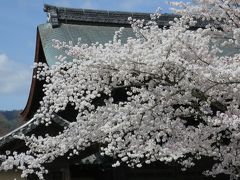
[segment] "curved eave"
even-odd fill
[[[39,107],[39,103],[42,99],[43,95],[42,89],[43,85],[43,82],[39,81],[35,78],[32,78],[32,79],[29,96],[27,102],[27,103],[24,109],[21,113],[21,115],[24,120],[28,120],[32,118],[34,114],[37,110]],[[35,57],[34,62],[37,63],[41,62],[46,63],[46,59],[44,54],[40,36],[39,31],[37,28],[36,42],[35,55]],[[33,72],[33,76],[32,77],[36,74],[36,70],[34,68]]]

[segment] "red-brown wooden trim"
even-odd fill
[[[43,93],[42,92],[42,86],[43,82],[38,81],[36,78],[32,78],[32,82],[31,84],[29,96],[27,102],[27,103],[24,109],[21,113],[22,118],[25,120],[27,120],[31,118],[39,107],[39,100],[43,99],[42,98]],[[37,63],[41,62],[46,63],[46,59],[44,54],[43,49],[41,42],[40,33],[39,35],[39,31],[37,28],[36,40],[35,57],[34,62]],[[36,74],[36,70],[34,68],[33,72],[33,76],[32,77]]]

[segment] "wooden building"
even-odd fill
[[[48,16],[48,22],[37,27],[35,61],[37,63],[41,62],[46,63],[50,66],[56,62],[55,56],[65,53],[52,47],[52,39],[56,39],[67,42],[71,41],[75,42],[80,37],[82,42],[90,44],[96,42],[105,43],[112,39],[115,31],[121,27],[125,27],[123,34],[123,41],[134,35],[127,20],[129,16],[138,19],[150,19],[149,14],[143,13],[136,13],[109,11],[90,10],[66,8],[45,5],[44,10]],[[201,172],[210,167],[209,160],[204,159],[198,163],[198,165],[185,172],[181,171],[180,167],[175,164],[154,163],[149,165],[145,165],[141,168],[132,169],[123,165],[117,168],[112,168],[111,163],[111,159],[99,156],[99,149],[97,145],[87,149],[78,156],[68,159],[65,157],[58,158],[53,162],[46,165],[50,172],[45,178],[49,180],[159,180],[209,180],[214,178],[202,176]],[[69,106],[65,111],[60,113],[53,119],[53,123],[49,126],[35,125],[33,117],[39,107],[39,103],[43,97],[43,83],[33,78],[27,104],[22,113],[22,117],[28,122],[19,128],[8,134],[0,139],[0,153],[4,153],[7,150],[25,151],[26,147],[22,141],[14,139],[12,135],[20,133],[29,134],[35,133],[40,135],[47,133],[51,135],[57,134],[70,121],[74,120],[74,111]],[[168,22],[174,19],[176,15],[162,15],[157,22],[160,27],[168,26]],[[228,176],[223,175],[216,178],[218,180],[228,180]],[[33,180],[38,179],[33,176],[26,179]],[[2,177],[0,172],[0,180]]]

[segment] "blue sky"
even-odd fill
[[[159,7],[163,8],[163,12],[168,12],[169,7],[166,0],[10,0],[1,0],[0,13],[0,110],[23,109],[26,104],[30,87],[32,71],[32,65],[34,60],[36,29],[37,25],[40,24],[45,23],[47,19],[46,15],[43,11],[43,3],[61,6],[78,8],[95,9],[112,10],[136,12],[154,12]]]

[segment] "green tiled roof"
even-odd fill
[[[55,64],[56,60],[56,56],[62,55],[66,54],[61,50],[55,49],[52,45],[52,40],[55,39],[66,42],[72,41],[73,43],[77,43],[78,38],[81,38],[81,42],[84,43],[91,44],[96,42],[103,43],[103,44],[108,42],[112,40],[114,35],[115,31],[119,30],[119,27],[106,26],[86,25],[66,24],[62,24],[57,28],[52,28],[52,26],[49,22],[45,24],[39,25],[38,28],[44,52],[48,65],[52,65]],[[130,37],[134,37],[134,34],[131,28],[125,28],[123,31],[122,38],[122,42],[126,42],[127,38]],[[67,60],[71,60],[71,58],[67,57]]]
[[[53,48],[52,45],[52,40],[55,39],[66,42],[72,41],[73,43],[77,43],[78,38],[81,38],[81,42],[84,43],[91,44],[97,42],[103,44],[108,42],[113,39],[115,31],[119,30],[119,27],[125,27],[122,36],[122,41],[125,43],[128,37],[134,37],[134,34],[132,30],[128,21],[128,17],[132,17],[134,19],[141,19],[150,20],[150,14],[148,13],[127,12],[111,11],[101,10],[81,9],[58,7],[46,4],[44,7],[44,11],[48,14],[48,23],[40,25],[38,27],[43,48],[44,52],[48,65],[53,65],[56,61],[55,57],[60,55],[64,55],[64,52]],[[180,17],[173,14],[163,14],[157,21],[158,25],[162,27],[169,26],[169,21],[172,21],[176,17]],[[71,60],[71,58],[67,57],[67,60]]]

